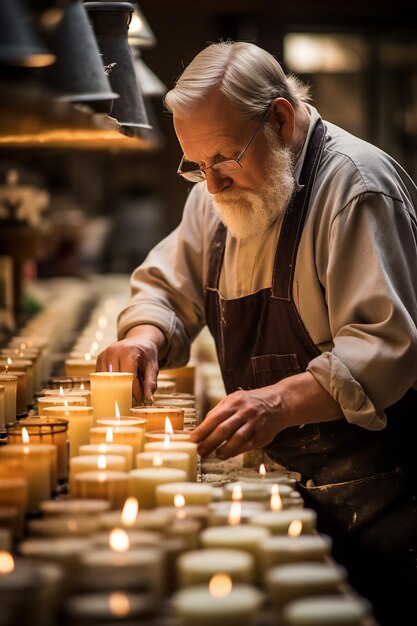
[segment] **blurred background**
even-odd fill
[[[293,71],[312,86],[313,104],[330,121],[375,144],[392,154],[415,179],[417,175],[417,26],[410,1],[399,0],[340,3],[328,0],[305,0],[283,3],[271,0],[214,0],[204,3],[187,0],[143,0],[139,3],[71,0],[0,0],[0,329],[4,336],[37,307],[24,293],[29,281],[67,276],[84,277],[100,274],[128,274],[142,261],[151,247],[178,225],[189,186],[175,174],[181,155],[169,115],[163,111],[162,98],[185,66],[208,43],[227,39],[252,41],[275,55],[287,71]]]

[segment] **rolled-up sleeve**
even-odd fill
[[[384,428],[387,421],[383,410],[398,401],[407,390],[417,383],[417,305],[416,296],[417,260],[416,248],[417,232],[415,219],[402,200],[379,193],[363,193],[336,214],[328,233],[328,256],[322,282],[324,286],[333,346],[331,350],[326,350],[310,362],[308,369],[340,405],[348,421],[366,428],[376,430]]]

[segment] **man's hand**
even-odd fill
[[[198,449],[200,456],[206,456],[216,449],[218,458],[226,459],[246,451],[261,447],[271,442],[277,433],[282,430],[279,405],[279,394],[272,394],[269,387],[249,391],[239,390],[230,394],[220,401],[218,405],[207,414],[203,422],[192,432],[190,440],[200,444]]]
[[[164,335],[158,328],[148,325],[142,325],[129,332],[126,338],[110,345],[98,355],[96,363],[96,371],[129,372],[133,372],[133,397],[138,404],[145,403],[151,403],[157,386],[158,366],[158,354],[165,341]]]

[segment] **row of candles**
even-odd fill
[[[0,523],[7,527],[7,508],[14,511],[9,533],[0,534],[0,624],[54,626],[56,620],[73,625],[126,622],[199,626],[218,624],[258,624],[265,611],[271,611],[270,624],[322,624],[320,613],[334,614],[335,624],[362,624],[371,607],[362,599],[346,593],[346,571],[330,560],[331,538],[316,532],[314,511],[305,508],[291,481],[278,472],[259,473],[242,469],[239,480],[216,487],[204,482],[196,445],[187,439],[198,417],[190,385],[195,369],[189,366],[160,378],[153,407],[132,407],[131,373],[95,373],[93,353],[88,370],[66,370],[66,380],[51,379],[51,384],[63,383],[60,390],[49,387],[34,395],[36,409],[14,422],[6,418],[7,443],[0,447]],[[103,316],[94,316],[93,336],[97,340],[109,341]],[[174,391],[182,373],[185,381],[181,391]],[[75,347],[84,350],[85,331]],[[21,599],[23,591],[28,602],[22,607]]]

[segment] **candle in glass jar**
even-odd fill
[[[4,386],[5,389],[4,394],[4,424],[16,420],[17,408],[17,389],[18,377],[14,375],[1,373],[0,376],[0,385]]]
[[[124,456],[112,455],[80,455],[82,456],[71,456],[69,470],[69,490],[71,494],[74,494],[74,478],[79,472],[93,471],[99,469],[112,470],[126,472],[126,462]]]
[[[146,431],[153,431],[165,429],[166,418],[170,420],[173,429],[179,430],[183,429],[184,423],[184,409],[180,407],[167,407],[145,406],[138,406],[130,408],[130,416],[146,418],[147,421],[146,426]]]
[[[123,456],[125,459],[126,471],[133,469],[133,446],[126,444],[102,442],[98,444],[91,444],[81,445],[79,448],[79,456],[88,455],[112,455]]]
[[[129,415],[132,404],[132,396],[133,374],[130,372],[94,372],[89,375],[93,410],[93,414],[94,424],[98,419],[108,417],[116,417],[116,405],[118,408],[120,415]]]
[[[104,499],[110,502],[113,509],[121,508],[128,495],[129,485],[129,475],[126,471],[96,470],[94,471],[80,472],[74,476],[74,492],[73,496],[77,498],[98,499]]]
[[[71,404],[66,405],[48,406],[44,408],[44,415],[53,419],[59,418],[67,420],[68,424],[69,456],[78,456],[79,446],[89,443],[90,430],[92,426],[93,415],[91,406],[86,405],[82,406]],[[64,402],[67,402],[68,398],[64,398]]]
[[[22,462],[22,468],[28,489],[26,507],[27,511],[37,511],[40,502],[50,497],[52,489],[51,480],[51,446],[47,444],[28,445],[26,444],[8,444],[0,447],[0,460],[9,458],[20,459]]]
[[[73,396],[65,398],[59,395],[54,396],[40,396],[37,400],[38,413],[40,416],[45,415],[45,409],[51,407],[60,407],[61,410],[67,407],[69,408],[73,406],[87,406],[87,398],[79,396]],[[55,414],[55,418],[60,416]]]

